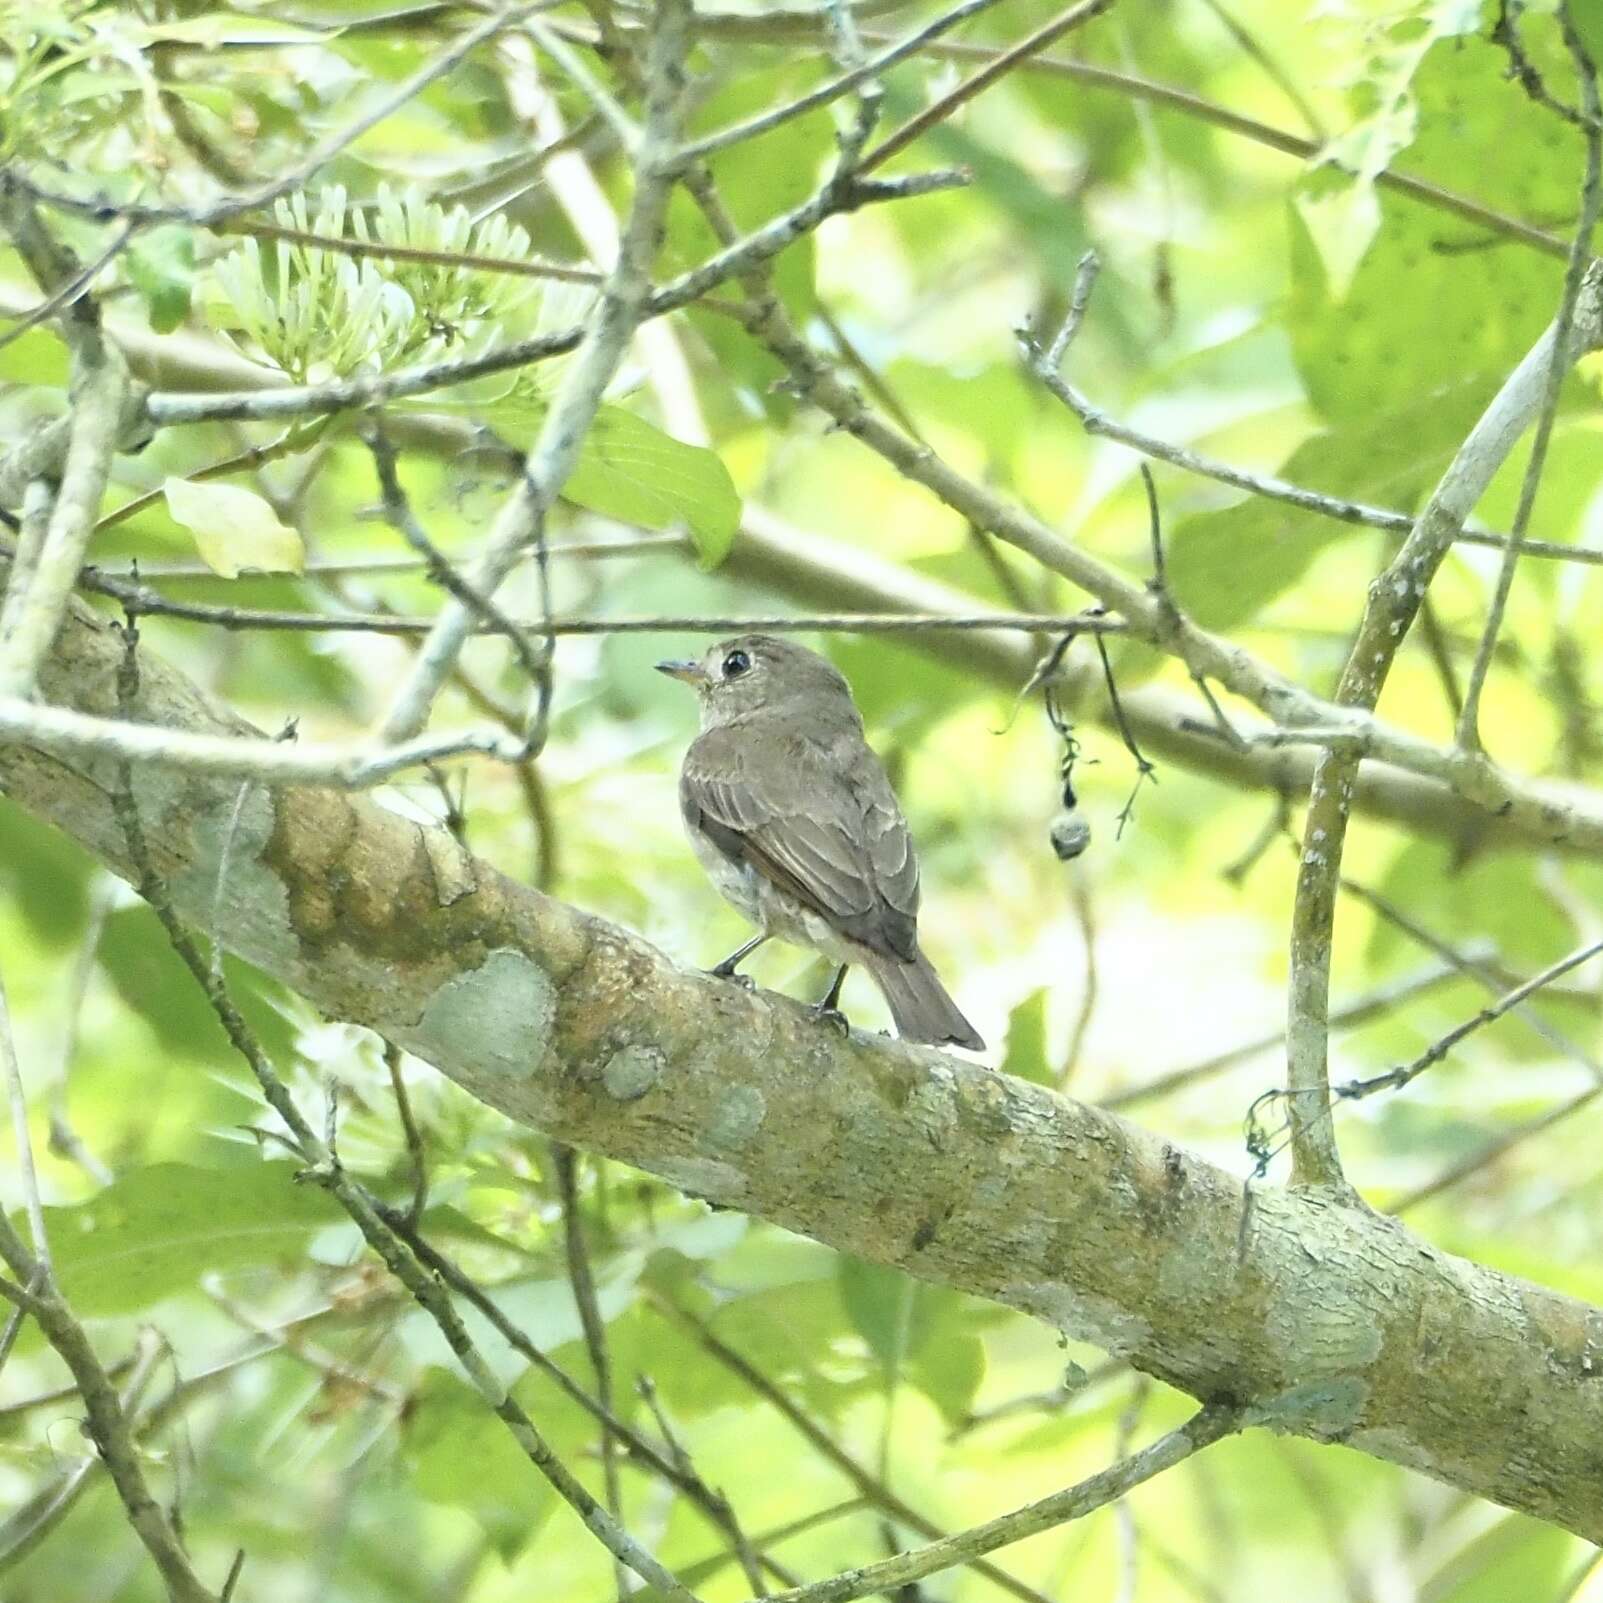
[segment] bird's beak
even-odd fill
[[[693,660],[665,660],[655,664],[657,671],[688,684],[699,687],[707,681],[706,669],[698,662]]]

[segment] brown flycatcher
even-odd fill
[[[754,633],[723,641],[699,660],[659,662],[659,670],[696,688],[701,705],[701,731],[687,751],[680,779],[681,808],[692,847],[717,888],[761,932],[711,971],[732,978],[740,961],[773,936],[820,952],[840,965],[819,1012],[833,1012],[849,965],[866,966],[883,993],[901,1038],[982,1050],[984,1043],[946,992],[918,944],[919,873],[911,836],[881,763],[866,742],[863,723],[845,679],[824,657],[786,640]]]

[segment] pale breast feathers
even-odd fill
[[[702,830],[730,860],[746,864],[826,919],[833,928],[873,949],[907,961],[917,953],[918,870],[909,831],[878,761],[862,746],[868,761],[841,762],[841,756],[779,730],[766,740],[749,726],[738,731],[722,728],[706,731],[691,745],[681,774],[680,795],[687,823]]]

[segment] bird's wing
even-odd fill
[[[709,729],[690,746],[681,774],[681,802],[688,819],[734,862],[747,864],[825,919],[834,929],[885,955],[909,962],[916,953],[918,872],[909,832],[878,761],[857,736],[856,751],[831,751],[781,730],[768,735],[750,727]]]

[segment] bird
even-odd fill
[[[794,642],[761,633],[724,639],[698,659],[659,662],[657,670],[696,689],[702,728],[687,750],[678,784],[682,814],[692,849],[719,892],[760,931],[709,972],[738,980],[737,965],[772,937],[820,952],[839,966],[815,1013],[836,1019],[841,986],[851,965],[866,967],[882,993],[901,1039],[982,1051],[985,1043],[946,991],[918,943],[919,871],[911,834],[881,762],[866,741],[864,726],[845,677],[826,658]]]

